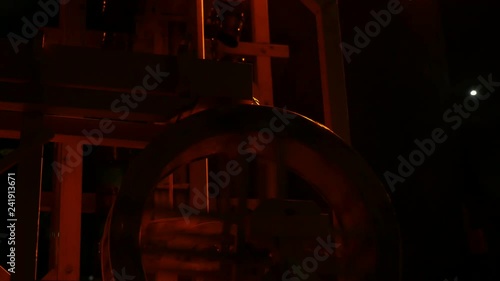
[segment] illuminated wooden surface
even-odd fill
[[[52,228],[52,241],[55,245],[55,252],[52,252],[55,256],[54,270],[59,280],[76,281],[80,280],[80,254],[81,232],[82,196],[82,189],[83,161],[82,156],[69,155],[68,148],[71,148],[76,151],[82,147],[74,142],[72,143],[60,143],[56,145],[56,161],[71,168],[71,172],[64,173],[60,171],[63,180],[57,176],[55,177],[54,208],[52,211],[54,218]]]
[[[83,46],[85,43],[86,19],[86,13],[83,12],[85,8],[86,0],[72,0],[70,1],[63,1],[68,3],[63,5],[59,5],[60,11],[60,28],[62,35],[61,39],[64,45],[75,46]]]
[[[230,48],[223,45],[218,45],[221,51],[228,54],[239,55],[244,55],[262,57],[289,58],[289,47],[285,45],[281,45],[265,43],[240,42],[237,48]]]
[[[1,266],[0,267],[0,281],[10,281],[10,273],[5,269]]]
[[[256,80],[262,96],[256,98],[260,101],[261,105],[273,106],[274,102],[273,97],[273,85],[272,78],[271,57],[267,56],[257,56],[257,59],[255,69]],[[269,16],[268,11],[268,0],[260,0],[258,1],[251,1],[252,15],[252,22],[254,23],[253,30],[253,40],[255,43],[270,44]]]
[[[261,55],[256,58],[255,74],[256,76],[256,82],[259,89],[260,96],[257,97],[261,105],[274,106],[274,104],[271,57],[266,55]],[[268,0],[256,0],[251,2],[253,29],[253,40],[259,44],[270,44],[270,30],[269,23]],[[259,167],[259,170],[263,171],[262,179],[264,180],[263,185],[268,198],[275,198],[278,194],[279,181],[285,180],[278,176],[282,174],[277,168],[283,166],[278,163],[258,163]]]
[[[319,53],[319,58],[321,70],[321,76],[323,96],[323,105],[325,121],[325,125],[331,129],[345,141],[350,144],[350,132],[347,95],[346,88],[342,51],[340,47],[341,41],[339,14],[337,2],[333,0],[301,0],[304,5],[316,16]]]

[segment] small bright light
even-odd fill
[[[471,95],[473,96],[477,94],[477,91],[473,90],[470,92],[470,96]]]
[[[88,280],[92,281],[93,279],[94,281],[94,276],[90,275],[88,278]]]

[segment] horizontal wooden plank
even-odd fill
[[[102,123],[100,119],[76,118],[46,115],[44,118],[44,127],[55,134],[51,141],[55,142],[82,141],[93,145],[112,146],[132,148],[144,148],[154,137],[165,129],[165,124],[142,123],[134,122],[127,122],[116,120],[111,120],[109,125]],[[0,111],[0,138],[8,138],[19,139],[22,125],[20,121],[22,114],[21,112],[4,111]],[[95,136],[102,134],[102,140]]]
[[[168,183],[168,181],[163,181],[165,182],[160,182],[156,187],[158,191],[168,192],[170,187],[170,186]],[[190,183],[180,183],[178,184],[174,184],[174,189],[188,189],[190,185],[188,184]]]
[[[314,237],[320,235],[327,235],[329,232],[329,224],[330,220],[328,215],[310,216],[294,216],[286,217],[269,214],[267,217],[258,217],[258,223],[252,224],[251,233],[252,237],[286,237],[309,236]],[[272,228],[268,227],[272,224]]]
[[[113,89],[131,89],[138,85],[143,85],[143,78],[148,75],[151,76],[151,72],[160,72],[169,73],[168,77],[156,77],[162,80],[158,83],[157,90],[161,91],[170,92],[175,91],[179,79],[178,74],[178,67],[176,57],[170,56],[161,56],[149,54],[78,47],[62,46],[53,45],[44,49],[40,62],[41,83],[54,84],[92,86]],[[152,77],[149,82],[152,84],[156,82]]]
[[[79,117],[87,117],[108,118],[117,120],[155,122],[159,122],[167,120],[187,109],[190,105],[194,104],[195,98],[182,98],[177,96],[173,93],[160,92],[155,92],[147,93],[143,101],[135,101],[131,98],[130,104],[122,97],[128,92],[113,92],[101,90],[52,87],[48,86],[42,87],[36,85],[32,83],[4,83],[0,82],[0,111],[15,111],[19,112],[30,111],[39,111],[46,114]]]
[[[0,53],[0,82],[31,81],[35,84],[68,88],[102,90],[113,92],[124,92],[128,93],[136,86],[152,85],[149,92],[166,93],[176,93],[180,82],[184,83],[183,90],[189,91],[192,96],[207,97],[229,97],[237,99],[252,99],[252,91],[253,73],[251,65],[234,63],[208,61],[181,57],[149,54],[144,53],[110,50],[105,50],[100,48],[52,45],[43,47],[41,54],[35,56],[27,50],[21,52],[17,55]],[[0,47],[8,48],[4,41]]]
[[[289,47],[285,45],[270,44],[262,43],[240,42],[238,47],[234,48],[226,47],[220,43],[218,48],[221,48],[221,51],[228,54],[238,55],[257,56],[263,56],[279,58],[289,58],[290,54],[289,53]],[[211,43],[207,42],[207,45]]]

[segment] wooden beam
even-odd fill
[[[195,98],[182,98],[171,95],[162,95],[148,94],[147,98],[141,102],[133,102],[131,106],[124,102],[122,98],[123,93],[91,89],[85,89],[54,87],[46,86],[43,93],[44,99],[44,103],[34,100],[30,100],[27,96],[28,93],[39,90],[34,88],[28,84],[0,83],[0,91],[2,95],[0,98],[0,111],[13,111],[17,112],[32,111],[38,111],[50,115],[57,115],[79,117],[85,117],[108,118],[117,120],[132,121],[160,122],[171,118],[194,103]]]
[[[189,205],[193,206],[203,212],[208,212],[210,209],[210,205],[208,191],[208,159],[205,158],[189,164],[189,182],[190,186],[189,201]],[[206,58],[205,35],[205,0],[196,0],[197,24],[197,51],[198,59],[205,60]],[[205,207],[200,209],[199,200],[195,200],[199,196],[194,192],[198,192],[204,196],[205,202]]]
[[[301,0],[304,5],[316,16],[320,66],[323,96],[323,104],[325,121],[325,125],[332,130],[346,142],[350,144],[350,131],[347,94],[345,79],[342,50],[340,46],[341,42],[339,11],[337,2],[333,0]]]
[[[54,142],[81,142],[81,144],[88,144],[104,146],[109,146],[133,148],[137,148],[142,149],[157,135],[165,130],[167,124],[148,124],[132,122],[126,122],[114,120],[110,121],[110,125],[105,126],[102,120],[65,118],[52,116],[45,116],[45,122],[46,126],[55,132]]]
[[[63,5],[59,5],[60,13],[60,27],[63,36],[61,40],[64,45],[75,46],[83,46],[84,44],[86,25],[86,14],[84,9],[86,2],[85,0],[73,0],[69,1],[64,1],[68,3]]]
[[[205,18],[204,20],[205,13],[204,0],[195,0],[196,2],[196,14],[197,22],[196,20],[197,32],[197,46],[198,58],[201,59],[205,59],[206,55],[205,44]]]
[[[145,147],[156,135],[165,130],[166,124],[158,124],[130,122],[125,122],[117,120],[113,120],[110,126],[102,127],[102,121],[97,119],[81,118],[75,118],[56,116],[49,116],[47,115],[43,117],[43,124],[45,128],[54,133],[52,142],[82,142],[82,144],[89,144],[105,146],[112,146],[141,149]],[[20,119],[22,116],[22,112],[16,112],[0,111],[0,138],[6,138],[19,139],[20,135],[21,125]],[[98,131],[102,134],[102,141],[97,137]],[[107,130],[112,127],[114,130]],[[0,167],[2,166],[0,161]]]
[[[58,281],[57,275],[57,271],[55,269],[51,269],[42,279],[42,281]]]
[[[155,90],[166,93],[175,91],[177,70],[178,66],[176,57],[171,56],[148,54],[129,52],[118,52],[93,48],[58,46],[53,46],[44,50],[42,57],[41,55],[40,71],[41,73],[40,82],[45,85],[68,85],[89,86],[98,87],[102,89],[118,89],[116,90],[126,89],[128,94],[135,86],[143,86],[151,89],[147,91]]]
[[[45,130],[40,133],[34,136],[34,138],[26,141],[17,149],[13,152],[7,155],[4,159],[0,160],[0,174],[5,172],[18,163],[23,161],[25,159],[30,158],[32,153],[36,152],[39,148],[50,141],[54,136],[52,132]]]
[[[43,121],[41,115],[37,114],[26,114],[23,119],[23,129],[21,133],[21,146],[34,146],[28,157],[22,159],[18,166],[18,171],[16,176],[17,182],[16,191],[16,217],[18,221],[16,225],[16,273],[12,275],[11,281],[26,281],[37,280],[37,259],[39,224],[39,215],[41,184],[43,151],[43,145],[39,143],[34,145],[32,144],[33,140],[37,135]]]
[[[274,106],[274,104],[271,57],[259,55],[256,59],[256,66],[255,68],[257,84],[259,89],[260,96],[257,98],[261,105]],[[256,0],[251,2],[253,29],[253,40],[258,44],[270,44],[270,32],[269,21],[268,0]],[[265,190],[267,198],[273,198],[277,197],[279,180],[278,176],[279,168],[275,163],[267,165],[261,165],[261,163],[257,163],[259,166],[259,170],[263,172],[262,180],[264,180],[263,186]]]
[[[178,66],[177,57],[133,52],[119,52],[97,48],[55,45],[44,48],[39,57],[35,58],[27,53],[21,53],[15,56],[8,56],[0,53],[0,77],[20,80],[37,81],[45,85],[57,84],[91,86],[109,89],[128,89],[128,93],[135,87],[144,85],[148,88],[162,92],[171,92],[175,91],[178,75],[177,70]],[[34,73],[40,73],[39,77],[35,77]],[[168,77],[166,73],[171,73]]]
[[[20,139],[20,132],[16,130],[17,131],[10,130],[0,129],[0,138],[11,139]]]
[[[55,269],[57,273],[58,280],[76,281],[80,280],[80,250],[82,201],[82,186],[83,160],[81,156],[75,155],[70,155],[67,148],[69,147],[78,152],[81,148],[78,143],[73,142],[71,143],[61,143],[56,146],[56,158],[58,163],[71,167],[72,171],[68,173],[64,173],[60,170],[56,171],[61,177],[55,177],[55,192],[57,200],[57,210],[55,214],[57,224],[53,230],[57,229]]]
[[[257,56],[256,68],[255,69],[257,84],[262,96],[256,98],[260,101],[261,105],[273,106],[274,102],[273,97],[273,85],[272,80],[271,57],[267,56]],[[253,40],[257,43],[266,44],[270,44],[269,18],[268,11],[268,0],[261,0],[257,1],[251,1],[253,29]]]
[[[82,193],[82,202],[81,204],[82,208],[81,213],[90,214],[96,213],[97,209],[97,201],[95,193]],[[40,211],[43,212],[56,212],[57,208],[54,207],[57,201],[56,198],[56,194],[53,192],[42,192],[41,198]],[[154,193],[162,194],[169,193],[170,197],[171,195],[170,193],[174,190],[169,188],[169,186],[162,186],[157,189]],[[189,184],[173,184],[174,189],[183,189],[185,190],[189,188]],[[114,196],[112,195],[104,196],[104,197],[110,198]],[[173,180],[170,176],[168,181]],[[164,189],[168,189],[167,193]]]
[[[244,100],[251,101],[253,96],[252,89],[253,77],[254,68],[249,64],[237,64],[229,62],[219,62],[211,60],[186,60],[183,64],[183,68],[182,72],[185,76],[187,81],[185,83],[189,84],[189,88],[190,94],[199,98],[207,99],[216,101],[219,98],[224,98],[236,100]]]
[[[206,159],[199,160],[189,164],[189,176],[190,192],[189,205],[203,212],[208,212],[210,209],[209,203],[208,186],[208,159],[204,158]],[[197,194],[202,194],[206,203],[204,207],[202,202]]]
[[[237,48],[231,48],[227,47],[222,44],[219,45],[220,50],[226,54],[255,56],[268,57],[285,58],[289,58],[289,47],[286,45],[281,45],[265,43],[240,42]]]
[[[11,277],[10,279],[10,273],[1,266],[0,267],[0,281],[10,281]]]

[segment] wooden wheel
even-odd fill
[[[285,272],[291,264],[309,261],[315,256],[313,249],[319,238],[326,240],[328,235],[339,245],[325,262],[315,261],[321,265],[306,275],[308,280],[374,280],[395,281],[400,280],[400,239],[396,218],[386,191],[374,173],[357,153],[326,127],[298,114],[263,106],[237,105],[206,110],[191,116],[173,125],[155,139],[134,162],[128,172],[109,217],[102,243],[103,280],[112,280],[114,271],[120,272],[124,270],[137,281],[154,280],[149,277],[152,264],[167,264],[165,271],[179,271],[176,276],[166,280],[284,280],[300,280],[305,278],[293,274],[273,276],[270,272]],[[242,155],[241,142],[260,132],[267,135],[266,148],[258,153],[259,158],[275,161],[280,150],[280,163],[307,181],[327,206],[327,212],[322,215],[311,214],[290,220],[276,216],[277,212],[291,208],[313,210],[309,202],[292,202],[286,198],[263,199],[248,215],[231,211],[217,215],[201,213],[190,217],[188,224],[178,211],[171,218],[152,222],[144,228],[143,217],[147,199],[159,181],[178,167],[212,155],[223,154],[243,165],[247,155]],[[308,238],[301,245],[305,245],[300,257],[290,256],[292,246],[283,247],[283,243],[300,240],[301,235],[311,229],[304,224],[317,219],[317,224],[326,224],[328,231]],[[242,246],[232,247],[234,241],[242,238],[233,226],[244,225],[259,238],[253,239],[255,251],[241,250]],[[281,240],[281,250],[277,252],[272,246],[263,242],[266,230],[271,242],[281,230],[297,234]],[[247,274],[241,274],[242,267],[255,263],[267,268],[265,273],[251,277]],[[182,245],[183,238],[192,242],[186,242],[190,251],[171,247]],[[221,193],[216,200],[231,200]],[[240,203],[246,200],[244,193],[240,197]],[[161,249],[162,241],[168,245]],[[267,248],[267,252],[257,250]],[[217,246],[211,250],[210,245]]]

